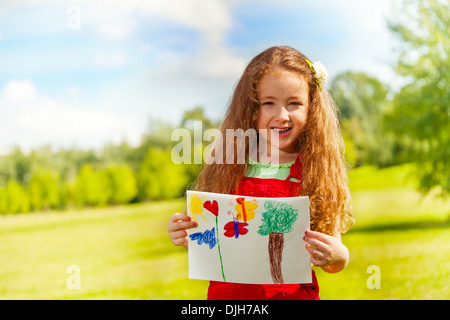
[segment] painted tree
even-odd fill
[[[262,213],[262,225],[259,227],[258,234],[265,236],[269,235],[269,239],[268,248],[271,274],[274,284],[280,284],[284,283],[282,273],[281,266],[284,243],[284,234],[293,231],[293,225],[298,218],[298,210],[293,208],[291,205],[276,201],[267,201],[264,206],[266,211]]]

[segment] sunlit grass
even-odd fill
[[[425,196],[417,192],[415,188],[416,182],[414,175],[414,168],[409,164],[405,165],[378,170],[373,167],[363,167],[352,170],[349,174],[350,187],[353,201],[353,211],[356,221],[354,229],[375,228],[379,229],[383,226],[398,227],[417,224],[428,225],[433,225],[447,222],[450,217],[450,201],[436,196],[436,189]]]
[[[448,283],[450,276],[450,263],[448,259],[450,252],[449,246],[450,240],[450,233],[448,228],[413,229],[408,230],[365,232],[354,232],[343,236],[343,240],[349,249],[351,258],[349,264],[345,270],[336,274],[328,274],[319,270],[317,275],[321,289],[321,299],[450,299],[450,294]],[[378,266],[380,271],[380,289],[370,289],[366,284],[373,272],[368,272],[368,267],[373,265]]]
[[[171,213],[180,210],[182,201],[167,202],[74,212],[13,216],[0,217],[0,298],[17,299],[75,299],[79,298],[108,299],[146,299],[169,298],[175,294],[174,289],[180,287],[171,283],[187,278],[187,256],[185,251],[172,246],[167,234],[167,221]],[[81,290],[68,290],[66,283],[67,279],[70,275],[65,272],[70,265],[78,265],[81,271]],[[190,298],[198,283],[187,283],[187,287],[178,294],[180,298]]]

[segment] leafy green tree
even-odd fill
[[[59,177],[58,173],[50,169],[42,168],[35,169],[31,175],[31,179],[28,187],[30,199],[30,203],[33,210],[55,209],[60,207],[60,192]]]
[[[90,164],[85,164],[81,169],[77,177],[75,185],[74,194],[74,201],[77,206],[96,206],[103,205],[107,204],[108,196],[108,191],[107,178],[105,174],[101,171],[95,172]]]
[[[148,149],[147,155],[144,160],[138,173],[137,179],[138,181],[138,192],[140,200],[159,199],[168,199],[180,197],[183,193],[187,183],[187,178],[184,166],[174,164],[171,159],[171,154],[170,150],[165,151],[156,148]]]
[[[7,213],[26,213],[30,211],[30,205],[28,195],[26,191],[20,183],[14,180],[10,180],[6,187],[6,195]]]
[[[347,150],[349,151],[347,158],[356,165],[369,164],[385,165],[390,159],[390,148],[386,136],[382,130],[382,117],[387,105],[387,100],[388,88],[376,78],[360,72],[357,73],[348,71],[339,74],[334,78],[330,85],[330,89],[340,112],[340,121]]]
[[[417,173],[420,179],[420,189],[426,192],[437,186],[441,186],[441,195],[447,195],[450,190],[450,171],[448,163],[450,158],[450,127],[449,123],[450,111],[450,92],[449,88],[450,80],[450,41],[448,29],[450,20],[450,7],[447,1],[429,0],[403,1],[394,19],[390,21],[389,26],[392,31],[400,40],[399,57],[396,69],[397,73],[404,78],[407,83],[394,97],[393,106],[386,118],[386,127],[392,131],[406,149],[411,160],[415,161],[418,166]]]
[[[7,213],[8,208],[7,203],[7,197],[5,188],[0,187],[0,214]]]
[[[194,156],[195,152],[200,152],[203,154],[205,147],[211,143],[210,141],[202,141],[199,143],[198,141],[194,141],[194,121],[201,121],[202,127],[203,132],[201,132],[203,138],[204,131],[208,129],[220,127],[220,122],[212,119],[208,118],[203,107],[201,106],[196,106],[191,109],[184,111],[182,119],[180,125],[180,127],[190,130],[191,136],[191,160],[190,164],[185,166],[185,170],[188,178],[189,185],[194,183],[198,175],[202,168],[202,164],[196,163]]]
[[[203,107],[199,106],[195,106],[194,108],[184,111],[183,116],[181,123],[181,127],[187,127],[190,122],[197,121],[201,121],[204,129],[214,128],[219,126],[219,123],[216,122],[210,119],[205,115],[205,111]]]
[[[74,204],[74,186],[70,184],[66,181],[61,181],[60,184],[60,190],[59,188],[60,194],[60,209],[65,209],[69,206]]]
[[[25,185],[28,181],[31,168],[31,159],[24,154],[19,147],[14,147],[10,153],[6,157],[2,157],[0,164],[0,185],[6,186],[8,181],[13,180]]]
[[[120,166],[113,166],[109,167],[104,170],[107,179],[108,193],[108,203],[113,204],[124,204],[128,203],[136,197],[137,193],[137,184],[134,172],[130,167],[126,165]]]
[[[60,173],[61,179],[63,181],[67,181],[73,183],[81,169],[84,165],[89,164],[92,166],[99,166],[102,164],[100,160],[95,151],[91,150],[83,150],[75,148],[65,149],[63,148],[52,154],[51,160],[45,166],[57,169]]]
[[[100,151],[98,157],[99,162],[106,167],[119,165],[125,164],[130,167],[136,172],[139,168],[140,163],[143,159],[136,158],[136,150],[140,147],[134,147],[129,144],[125,141],[123,141],[119,144],[114,144],[110,143],[105,145]]]

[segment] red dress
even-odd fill
[[[312,271],[312,276],[313,282],[310,284],[266,284],[262,285],[256,284],[246,284],[223,282],[211,281],[208,291],[207,299],[210,300],[319,300],[319,286],[314,271]],[[238,187],[238,191],[236,194],[245,196],[266,197],[280,197],[297,196],[301,194],[301,165],[299,158],[297,158],[296,162],[291,166],[290,173],[286,180],[272,179],[265,179],[250,177],[244,177],[241,181]],[[300,182],[290,181],[291,177],[299,180]]]

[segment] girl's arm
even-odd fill
[[[346,246],[342,244],[341,235],[338,231],[334,236],[330,236],[323,233],[307,230],[303,238],[305,242],[307,242],[306,248],[311,255],[311,261],[314,266],[322,267],[323,270],[329,273],[335,273],[341,271],[347,266],[349,259],[349,252]]]

